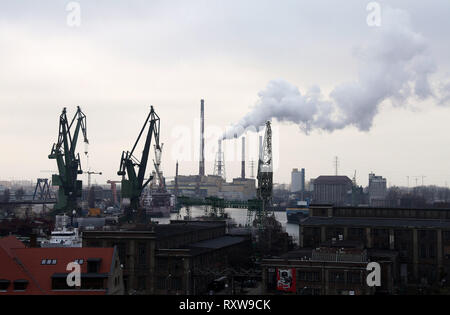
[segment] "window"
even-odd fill
[[[343,282],[345,281],[344,277],[344,273],[342,272],[331,272],[330,277],[330,282]]]
[[[146,255],[147,253],[146,248],[146,244],[144,243],[139,243],[138,248],[138,264],[141,265],[145,265],[146,263]]]
[[[21,280],[15,280],[13,284],[14,288],[14,291],[25,291],[28,284],[28,280],[24,280],[20,279]]]
[[[98,273],[100,268],[101,259],[99,258],[91,258],[87,260],[87,265],[88,273]]]
[[[426,252],[426,246],[424,245],[423,244],[420,248],[420,258],[425,259],[427,257]]]
[[[171,289],[174,290],[182,290],[182,278],[180,277],[173,277],[172,280],[172,285]]]
[[[300,273],[299,271],[299,280],[303,280],[302,281],[306,280],[306,272],[301,271]]]
[[[146,277],[139,277],[138,280],[138,290],[146,290]]]
[[[52,290],[72,290],[77,289],[73,287],[69,287],[67,284],[66,278],[64,277],[55,277],[57,278],[52,278]]]
[[[162,290],[166,288],[166,277],[158,277],[157,280],[157,289],[158,289]]]
[[[82,280],[82,289],[93,290],[97,290],[104,289],[104,279],[100,278],[87,278]]]
[[[429,257],[431,258],[435,258],[435,249],[433,245],[430,245],[429,250]]]
[[[361,276],[359,272],[349,272],[347,275],[347,282],[350,283],[360,283],[361,281]]]
[[[10,280],[2,279],[0,279],[0,291],[7,291],[9,286],[10,286]]]

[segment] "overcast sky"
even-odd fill
[[[165,176],[174,177],[176,159],[180,160],[180,174],[197,174],[200,99],[205,98],[206,127],[210,132],[207,141],[207,173],[213,173],[215,144],[226,127],[235,124],[265,101],[262,92],[270,89],[270,82],[284,82],[294,94],[303,95],[319,87],[322,101],[338,106],[349,97],[343,87],[352,82],[376,94],[378,89],[370,73],[385,68],[361,63],[361,52],[375,42],[383,52],[385,40],[377,41],[377,32],[367,24],[367,1],[355,0],[338,1],[244,0],[78,1],[81,11],[80,27],[68,25],[67,0],[0,1],[0,180],[50,177],[46,171],[56,169],[55,161],[47,159],[52,145],[57,139],[58,118],[64,106],[71,117],[79,104],[87,116],[91,170],[100,171],[105,175],[95,177],[96,183],[105,184],[108,179],[116,179],[122,150],[131,150],[151,104],[161,118],[161,141],[165,143],[162,163]],[[316,119],[309,133],[285,117],[283,122],[273,118],[275,157],[274,181],[289,184],[291,168],[306,168],[307,179],[334,173],[333,158],[338,155],[340,162],[339,174],[352,177],[356,169],[358,184],[367,185],[369,171],[387,177],[389,185],[406,185],[409,175],[411,187],[415,182],[414,177],[425,176],[425,184],[446,185],[450,180],[450,92],[450,36],[450,1],[393,0],[379,1],[382,11],[396,9],[409,19],[408,34],[419,39],[418,55],[424,63],[413,66],[426,74],[426,80],[418,74],[404,79],[402,66],[411,67],[406,63],[395,64],[394,71],[387,65],[386,91],[365,128],[350,114],[359,110],[354,103],[347,113],[345,127],[326,131]],[[425,97],[409,94],[399,104],[393,100],[401,93],[390,80],[399,72],[406,84],[429,84],[431,92]],[[229,139],[225,144],[227,180],[240,176],[240,145]],[[250,141],[249,158],[256,159],[256,141]],[[396,42],[403,54],[409,54],[408,42]],[[388,26],[381,19],[380,33]],[[82,166],[87,170],[86,160],[83,156]]]

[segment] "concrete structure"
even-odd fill
[[[301,248],[315,248],[325,242],[340,238],[352,241],[361,241],[365,249],[389,251],[398,254],[399,260],[396,272],[400,274],[400,280],[396,285],[403,286],[430,286],[435,284],[450,283],[450,209],[411,209],[389,208],[337,207],[329,205],[310,205],[310,216],[300,223],[299,242]]]
[[[348,195],[351,194],[352,185],[353,185],[352,181],[346,176],[320,176],[314,180],[314,191],[313,195],[314,203],[319,204],[326,204],[343,205],[347,203]]]
[[[386,201],[387,189],[387,183],[386,179],[381,176],[376,176],[376,175],[372,173],[370,174],[369,175],[369,184],[368,188],[369,200],[369,205],[374,206],[381,206],[381,207],[385,206]]]

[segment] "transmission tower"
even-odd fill
[[[333,165],[334,163],[335,172],[335,176],[338,176],[339,164],[339,159],[337,156],[334,158]]]

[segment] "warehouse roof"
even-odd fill
[[[310,226],[332,225],[337,226],[342,226],[381,227],[404,227],[427,228],[450,228],[450,220],[424,219],[407,219],[391,218],[387,219],[381,218],[359,218],[329,217],[309,217],[301,221],[301,225]]]
[[[352,181],[346,176],[320,176],[314,180],[314,185],[319,184],[341,184],[339,185],[346,184],[352,184]]]

